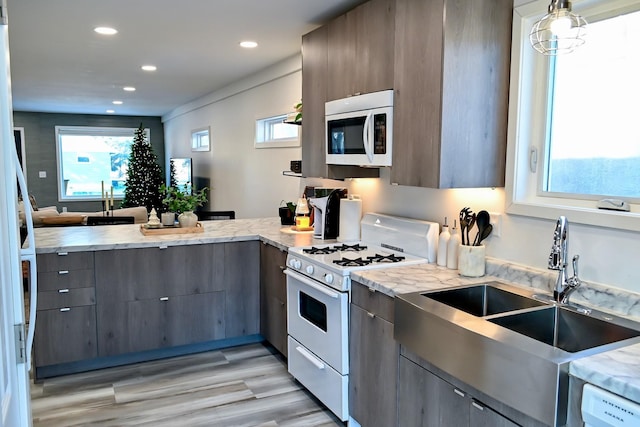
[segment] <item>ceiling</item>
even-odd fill
[[[15,111],[105,114],[108,109],[114,109],[116,115],[161,116],[181,105],[205,95],[300,52],[301,36],[365,0],[61,0],[7,0],[13,105]],[[114,36],[100,36],[92,30],[98,26],[110,26],[120,31]],[[241,40],[256,40],[260,45],[254,49],[243,49],[238,45]],[[144,64],[157,65],[157,72],[143,72],[140,67]],[[124,92],[123,86],[135,86],[136,92]],[[112,105],[113,100],[121,100],[123,105]]]

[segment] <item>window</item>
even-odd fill
[[[210,151],[210,130],[208,127],[206,128],[199,129],[192,131],[192,151]]]
[[[255,148],[294,147],[300,145],[299,136],[299,126],[295,124],[286,123],[287,114],[256,120],[256,131]]]
[[[589,21],[587,43],[571,54],[549,57],[537,54],[529,44],[528,35],[532,25],[546,10],[549,0],[540,0],[516,8],[514,18],[509,137],[507,180],[508,213],[554,219],[559,215],[569,215],[576,222],[627,229],[640,230],[640,123],[637,104],[640,94],[640,13],[640,0],[598,0],[574,3],[574,10]],[[606,198],[622,199],[631,204],[631,212],[602,211],[597,209],[597,201]]]
[[[118,199],[124,197],[125,185],[130,151],[136,128],[112,128],[61,126],[56,126],[56,142],[58,173],[58,192],[60,201],[75,201],[100,200],[103,186],[107,191],[113,186],[114,198]],[[149,129],[146,129],[146,138],[149,139]]]

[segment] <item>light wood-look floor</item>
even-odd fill
[[[273,355],[269,348],[259,344],[255,344],[221,350],[48,379],[31,386],[33,426],[180,426],[342,426],[343,424],[288,374],[285,360],[279,355]]]

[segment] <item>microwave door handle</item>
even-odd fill
[[[366,155],[370,163],[374,162],[373,161],[373,152],[371,136],[370,127],[373,113],[369,112],[366,117],[363,129],[363,143]]]

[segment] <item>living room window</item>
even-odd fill
[[[640,123],[637,118],[637,100],[640,95],[640,82],[637,78],[640,71],[640,0],[597,0],[574,2],[573,10],[589,21],[587,42],[572,53],[555,57],[538,54],[529,43],[529,32],[533,24],[546,10],[549,0],[540,0],[515,8],[513,39],[507,180],[507,212],[517,214],[554,219],[559,215],[569,215],[575,222],[640,231]],[[622,199],[630,206],[630,212],[606,211],[597,208],[598,201],[604,199]]]
[[[70,126],[56,126],[56,143],[58,178],[58,201],[78,201],[101,200],[103,187],[107,192],[113,187],[114,199],[121,199],[124,195],[130,151],[136,128],[126,128],[88,127]],[[149,129],[145,129],[147,140],[149,137]]]
[[[299,135],[299,126],[284,122],[288,114],[284,114],[256,120],[256,127],[255,148],[268,148],[291,147],[300,146]]]

